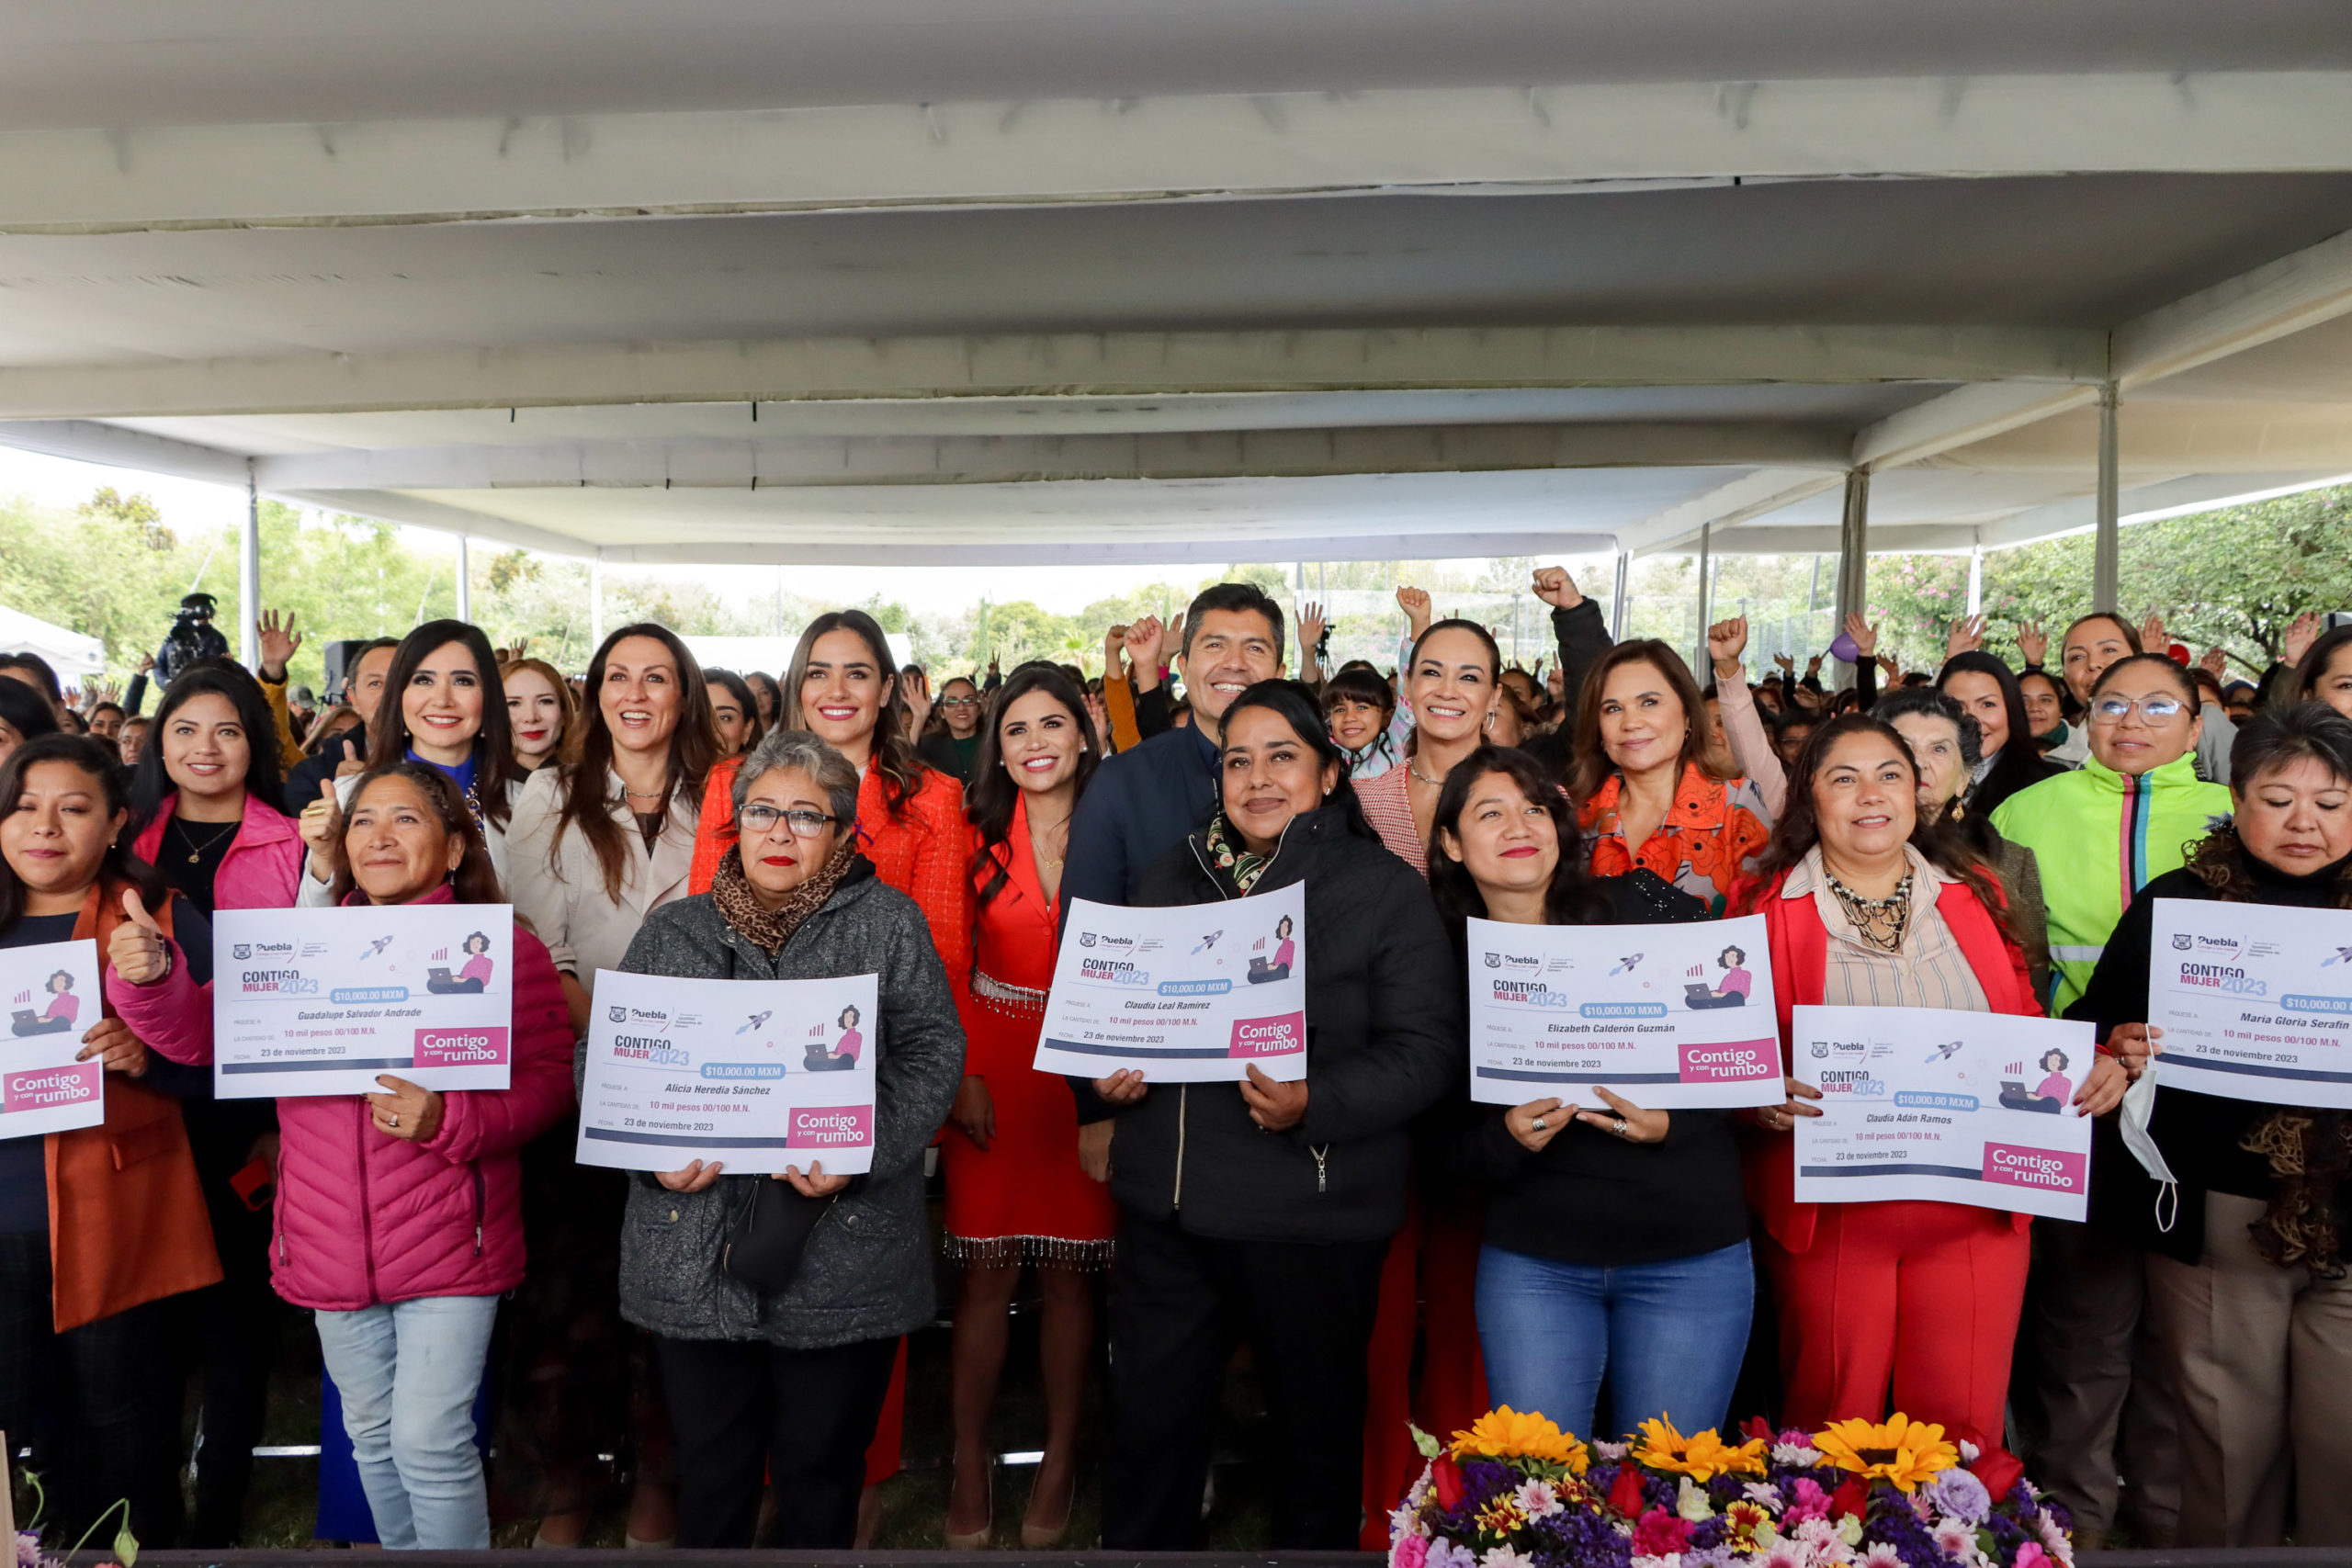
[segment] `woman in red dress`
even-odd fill
[[[1079,690],[1058,668],[1038,662],[1017,668],[1001,694],[976,761],[970,879],[978,901],[977,952],[964,1009],[967,1062],[944,1142],[946,1251],[965,1269],[951,1347],[956,1472],[944,1532],[950,1550],[984,1547],[991,1532],[988,1422],[1007,1348],[1010,1309],[1024,1264],[1036,1268],[1044,1308],[1040,1338],[1048,1434],[1020,1533],[1023,1547],[1054,1547],[1067,1528],[1075,1484],[1075,1441],[1094,1324],[1091,1274],[1110,1262],[1116,1215],[1107,1190],[1080,1168],[1075,1103],[1066,1082],[1032,1067],[1055,960],[1062,864],[1070,817],[1101,754]]]

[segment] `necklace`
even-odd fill
[[[627,797],[632,799],[659,801],[664,799],[668,792],[664,789],[652,792],[639,792],[628,789],[625,784],[624,793]]]
[[[172,819],[173,826],[191,850],[187,858],[188,864],[200,863],[202,856],[233,834],[241,825],[241,821],[224,825],[221,830],[199,846],[187,828],[186,820],[175,816]]]
[[[1407,765],[1408,773],[1413,779],[1432,787],[1442,787],[1445,781],[1442,778],[1431,778],[1422,773],[1415,763],[1408,761]]]
[[[1064,863],[1066,857],[1048,857],[1045,852],[1043,845],[1050,841],[1054,834],[1068,824],[1069,817],[1066,816],[1059,820],[1044,825],[1041,832],[1040,826],[1033,818],[1028,824],[1034,857],[1041,870],[1058,870]]]
[[[1833,874],[1828,877],[1830,888],[1843,908],[1863,944],[1875,950],[1892,953],[1899,950],[1906,929],[1912,898],[1913,876],[1907,869],[1892,895],[1883,899],[1865,898],[1849,888]]]

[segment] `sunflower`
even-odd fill
[[[1736,1446],[1724,1443],[1713,1427],[1685,1438],[1667,1417],[1648,1419],[1640,1424],[1640,1439],[1632,1455],[1635,1461],[1652,1469],[1689,1474],[1702,1483],[1720,1473],[1764,1473],[1766,1443],[1759,1438]]]
[[[1589,1463],[1588,1448],[1539,1413],[1516,1413],[1506,1404],[1479,1417],[1467,1431],[1455,1431],[1451,1450],[1453,1458],[1530,1459],[1565,1465],[1572,1474],[1583,1475]]]
[[[1912,1422],[1899,1411],[1883,1424],[1856,1419],[1832,1423],[1812,1438],[1825,1461],[1866,1479],[1885,1478],[1907,1494],[1920,1483],[1958,1463],[1957,1449],[1944,1438],[1944,1428],[1939,1425]]]

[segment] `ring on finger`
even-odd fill
[[[1531,1125],[1533,1132],[1541,1133],[1546,1130],[1546,1122],[1543,1116],[1539,1115],[1532,1119]]]

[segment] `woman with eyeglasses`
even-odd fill
[[[2231,812],[2229,789],[2197,778],[2194,753],[2200,729],[2196,686],[2188,670],[2163,655],[2130,654],[2106,665],[2087,689],[2089,755],[2081,768],[2019,791],[1993,814],[1992,825],[2003,838],[2033,852],[2041,870],[2053,976],[2051,1014],[2064,1013],[2082,996],[2118,923],[2150,881],[2184,865],[2191,847]],[[2116,1435],[2129,1395],[2148,1416],[2131,1416],[2135,1506],[2143,1533],[2167,1529],[2177,1482],[2168,1420],[2148,1404],[2161,1391],[2132,1381],[2132,1343],[2143,1299],[2142,1250],[2086,1224],[2045,1219],[2034,1224],[2034,1287],[2021,1350],[2028,1359],[2019,1410],[2037,1475],[2071,1509],[2078,1533],[2103,1540],[2118,1507]],[[2092,1200],[2097,1205],[2111,1172],[2131,1162],[2110,1117],[2093,1129]],[[2080,638],[2069,632],[2070,659]]]
[[[927,727],[917,746],[917,754],[931,767],[958,779],[969,793],[979,777],[983,701],[978,688],[969,678],[958,676],[945,682],[934,705],[935,722]]]
[[[830,1061],[854,1053],[876,1073],[872,1167],[865,1176],[833,1174],[815,1159],[772,1177],[728,1174],[723,1160],[631,1179],[618,1272],[624,1313],[654,1334],[678,1447],[680,1547],[737,1550],[752,1545],[763,1490],[775,1495],[776,1546],[846,1549],[857,1529],[865,1451],[876,1433],[902,1336],[934,1315],[922,1159],[963,1076],[964,1043],[951,988],[920,908],[883,882],[858,848],[859,777],[854,765],[810,732],[774,731],[735,770],[726,811],[738,835],[718,863],[710,890],[654,910],[618,966],[628,973],[705,979],[805,979],[876,975],[878,1016],[868,1021],[845,1010],[831,1040],[817,1044]],[[729,1232],[754,1201],[797,1210],[806,1243],[784,1288],[766,1292],[729,1271]]]

